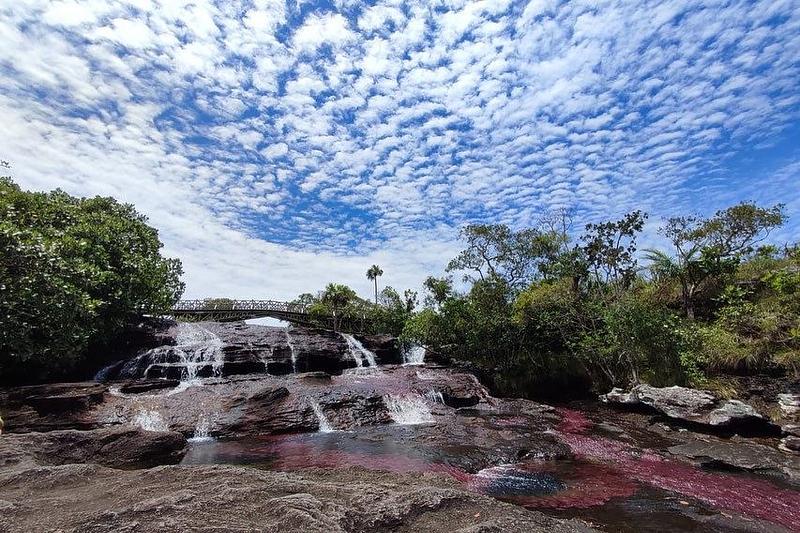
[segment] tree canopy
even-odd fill
[[[3,380],[31,381],[69,371],[81,362],[90,346],[106,344],[137,316],[167,311],[183,292],[181,261],[162,257],[158,233],[134,207],[106,197],[77,198],[59,190],[45,193],[24,191],[8,177],[0,178],[0,314],[3,318],[0,328],[0,374]]]

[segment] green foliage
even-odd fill
[[[183,292],[181,262],[161,257],[158,234],[132,206],[101,197],[78,199],[58,190],[48,193],[24,192],[7,177],[0,181],[0,315],[0,371],[3,381],[33,381],[66,372],[82,362],[90,345],[101,346],[109,342],[137,315],[167,311]]]

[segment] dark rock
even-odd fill
[[[399,364],[403,363],[403,356],[397,342],[396,338],[390,335],[358,335],[356,336],[361,342],[364,347],[375,353],[377,362],[381,365],[392,364]]]
[[[175,432],[150,432],[128,427],[117,427],[85,431],[67,430],[44,433],[30,433],[4,436],[0,441],[0,456],[16,456],[16,463],[27,462],[39,465],[59,465],[77,463],[94,463],[115,468],[150,468],[158,465],[178,463],[185,455],[187,443],[183,435]]]
[[[691,458],[696,460],[707,467],[729,469],[740,469],[758,473],[784,476],[794,481],[800,481],[800,460],[773,448],[759,444],[747,442],[694,440],[686,443],[668,448],[670,453]]]
[[[132,381],[125,384],[120,387],[120,392],[127,394],[135,394],[175,387],[179,384],[179,380],[175,379],[153,379],[147,380]]]
[[[81,383],[50,384],[12,388],[0,390],[0,403],[3,407],[3,415],[5,422],[5,431],[11,433],[37,431],[48,431],[60,429],[93,429],[101,426],[89,416],[91,409],[104,401],[107,386],[93,382],[79,382]]]

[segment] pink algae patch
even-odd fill
[[[693,498],[715,507],[776,523],[795,530],[800,530],[800,492],[781,488],[767,481],[726,474],[706,472],[688,464],[664,458],[648,450],[637,450],[614,440],[586,435],[592,423],[577,411],[566,409],[560,409],[563,418],[558,430],[563,440],[567,443],[578,458],[608,463],[618,475]]]

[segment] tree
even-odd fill
[[[633,280],[637,271],[635,255],[636,249],[636,236],[642,229],[647,218],[647,214],[637,210],[627,214],[621,220],[594,224],[587,224],[586,229],[587,233],[581,238],[585,243],[583,250],[589,270],[593,276],[595,285],[611,286],[617,288],[627,288]]]
[[[0,373],[4,380],[37,380],[66,373],[84,363],[90,346],[105,347],[129,324],[144,314],[161,314],[168,311],[183,292],[181,261],[161,257],[157,230],[147,225],[147,219],[128,204],[121,204],[112,198],[75,198],[59,190],[47,193],[24,192],[9,178],[0,178],[0,317]]]
[[[448,276],[448,277],[437,278],[433,276],[429,276],[424,282],[423,285],[429,294],[425,296],[424,304],[430,307],[440,307],[449,296],[453,293],[452,278]]]
[[[681,286],[681,299],[686,316],[693,320],[695,316],[695,299],[698,292],[710,278],[732,272],[743,256],[752,252],[755,244],[764,240],[774,228],[782,225],[786,219],[782,203],[766,209],[751,203],[742,203],[717,212],[710,219],[694,216],[672,217],[658,230],[673,243],[674,256],[655,250],[648,250],[646,256],[650,263],[651,271],[657,276],[678,278]]]
[[[513,231],[508,226],[500,224],[480,224],[465,226],[461,231],[461,237],[466,240],[467,247],[447,265],[446,271],[471,271],[477,274],[479,280],[484,281],[493,278],[502,279],[511,289],[518,289],[525,286],[541,274],[539,267],[547,258],[556,253],[560,245],[554,234],[534,228]],[[465,281],[477,281],[472,276],[464,275]]]
[[[368,279],[374,281],[375,295],[375,300],[376,306],[378,303],[378,299],[377,278],[383,274],[383,270],[377,265],[372,265],[368,270],[366,274]]]
[[[357,294],[349,287],[343,284],[329,283],[321,295],[320,302],[328,308],[333,316],[333,323],[334,329],[336,332],[339,328],[343,319],[342,312],[352,301],[357,299]]]

